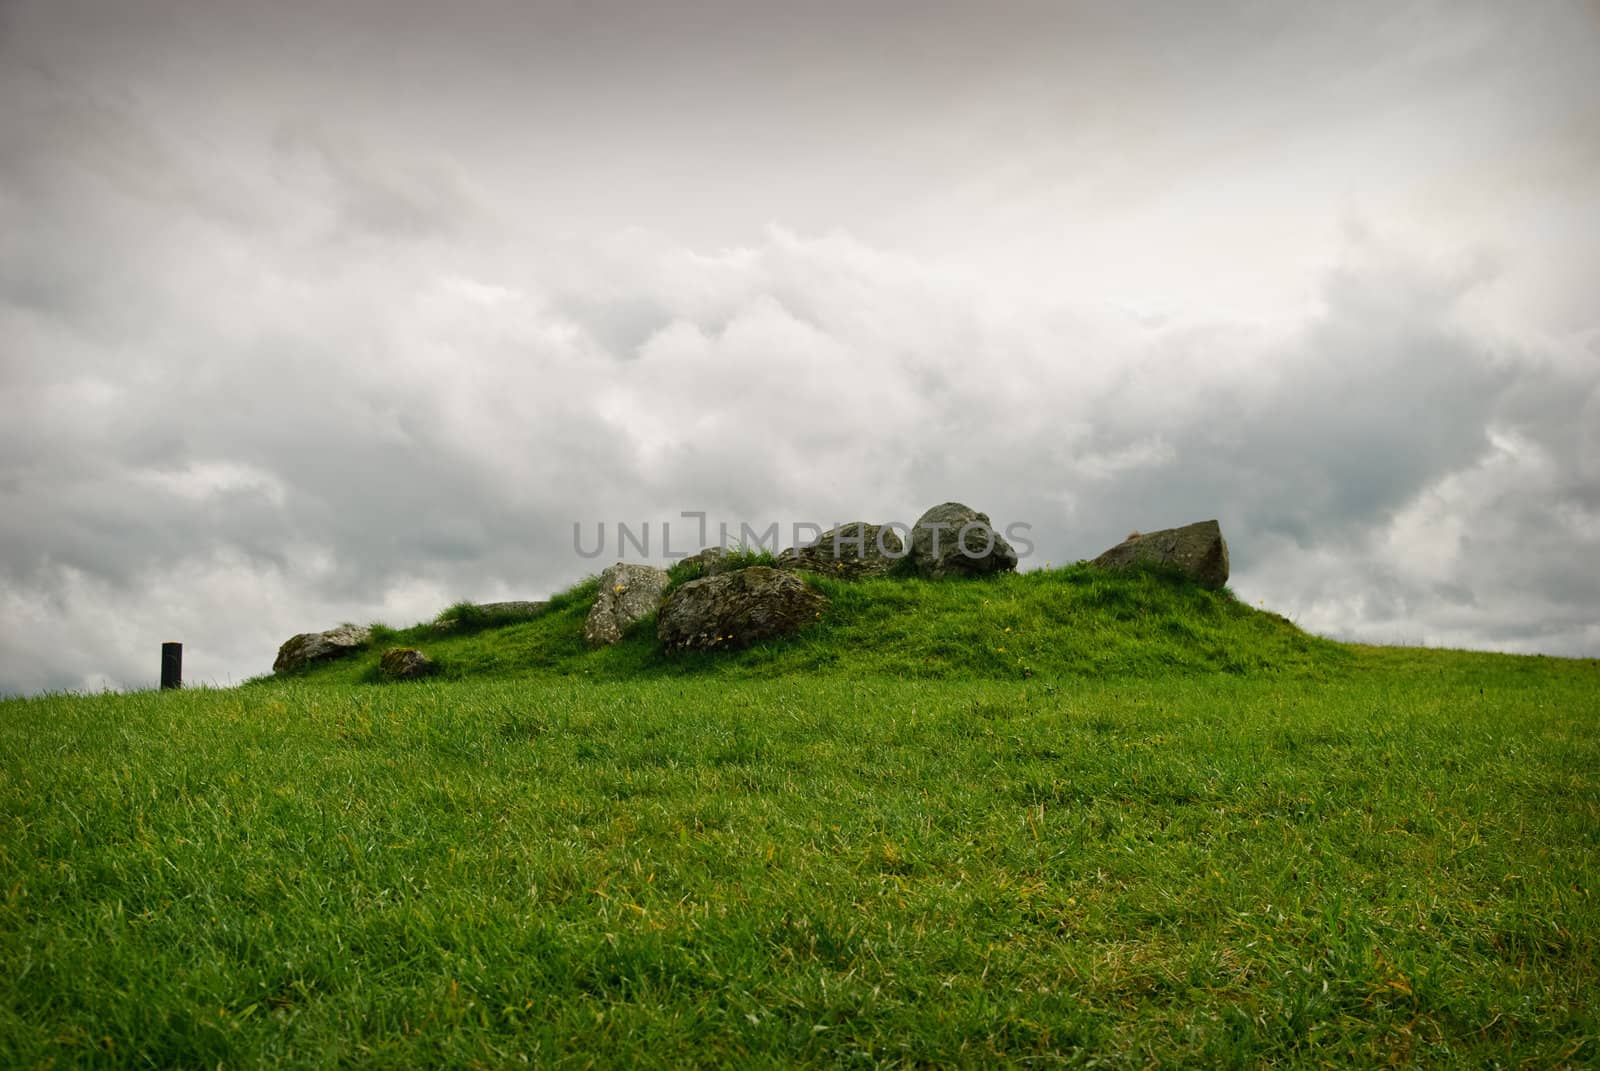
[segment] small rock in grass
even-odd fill
[[[385,651],[380,658],[380,671],[383,676],[392,680],[410,680],[426,676],[437,670],[437,664],[417,649],[397,647]]]

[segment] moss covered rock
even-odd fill
[[[652,566],[619,562],[603,571],[599,579],[599,592],[584,625],[584,637],[592,647],[603,647],[618,642],[632,626],[657,611],[670,580],[666,571]]]
[[[380,674],[386,678],[393,680],[406,680],[415,679],[429,675],[437,669],[437,665],[419,650],[412,648],[397,647],[386,650],[380,657]]]
[[[779,555],[778,562],[780,568],[802,569],[828,576],[852,579],[887,575],[906,554],[904,543],[899,534],[891,527],[858,521],[840,525],[823,533],[815,543],[786,550]]]
[[[1147,533],[1133,533],[1122,543],[1101,554],[1091,564],[1104,569],[1119,570],[1142,565],[1173,570],[1191,578],[1204,587],[1214,590],[1222,588],[1229,578],[1228,550],[1217,520],[1213,519],[1180,527]]]
[[[317,633],[298,634],[281,645],[273,666],[274,673],[280,675],[293,673],[315,662],[343,657],[364,649],[370,640],[370,629],[351,625],[343,625],[337,628]]]
[[[947,502],[927,510],[912,528],[910,558],[918,575],[927,578],[954,576],[975,576],[1014,571],[1018,560],[1014,548],[994,530],[988,516],[961,503]]]
[[[657,638],[665,650],[741,648],[771,637],[787,634],[820,617],[829,601],[794,573],[766,566],[756,566],[684,583],[669,595],[658,613]]]

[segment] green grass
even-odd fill
[[[1336,670],[1351,658],[1345,646],[1305,634],[1282,617],[1243,605],[1226,592],[1212,592],[1153,571],[1117,576],[1083,566],[977,579],[922,580],[914,578],[841,581],[809,577],[832,601],[822,619],[795,636],[738,651],[661,654],[654,640],[654,620],[646,620],[615,646],[594,652],[582,639],[582,624],[596,591],[593,578],[555,597],[543,616],[511,627],[441,633],[428,624],[399,631],[387,628],[362,656],[312,667],[305,677],[325,683],[378,683],[377,661],[382,649],[398,644],[414,644],[437,662],[441,679],[525,679],[529,674],[571,676],[600,680],[637,680],[643,677],[694,677],[730,680],[801,674],[943,679],[1076,679],[1082,677],[1265,672],[1315,676]]]
[[[532,622],[421,645],[460,680],[365,685],[360,662],[237,689],[41,697],[0,707],[0,1066],[781,1066],[1576,1066],[1600,1063],[1600,662],[1331,645],[1223,597],[1146,576],[1113,583],[1073,570],[986,583],[830,585],[831,613],[796,640],[717,659],[653,659],[645,635],[593,655],[569,641],[585,602],[579,594]]]

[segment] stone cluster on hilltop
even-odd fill
[[[733,649],[792,632],[824,616],[830,600],[805,579],[805,573],[847,580],[913,575],[929,579],[982,576],[1015,571],[1019,558],[1013,546],[994,529],[988,516],[961,503],[947,502],[925,511],[903,541],[894,526],[855,521],[826,530],[812,543],[764,557],[729,552],[726,548],[708,547],[680,563],[679,574],[693,577],[674,586],[668,569],[620,561],[602,572],[597,593],[582,630],[589,645],[601,648],[619,641],[641,622],[655,616],[657,641],[665,651]],[[1110,571],[1152,567],[1170,571],[1215,591],[1228,582],[1228,548],[1216,520],[1133,535],[1089,563]],[[371,637],[368,629],[345,626],[327,632],[299,634],[282,644],[273,670],[280,675],[364,649]],[[414,648],[395,648],[385,653],[381,676],[407,680],[432,672],[435,664]],[[545,603],[519,602],[471,607],[473,620],[485,624],[524,620],[543,611]]]

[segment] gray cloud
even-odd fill
[[[0,31],[0,316],[0,691],[149,683],[156,643],[188,639],[192,674],[224,681],[261,671],[288,633],[350,619],[419,620],[457,598],[537,597],[599,566],[571,550],[572,522],[671,520],[690,508],[735,522],[906,519],[952,496],[1035,527],[1038,563],[1089,557],[1134,528],[1219,516],[1234,548],[1236,589],[1338,636],[1592,654],[1600,649],[1600,593],[1589,566],[1600,546],[1600,330],[1589,309],[1600,243],[1579,242],[1595,196],[1575,177],[1596,151],[1579,75],[1595,27],[1557,17],[1509,22],[1491,8],[1384,7],[1381,19],[1319,9],[1016,6],[1005,19],[971,9],[689,7],[673,17],[551,5],[472,5],[446,18],[435,7],[222,9],[160,2],[109,8],[12,4]]]

